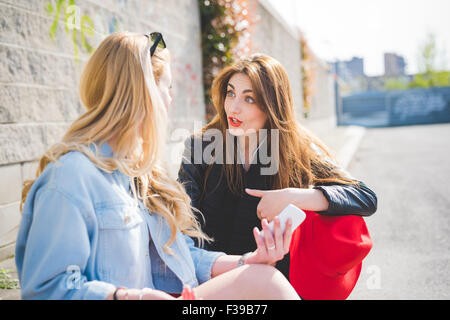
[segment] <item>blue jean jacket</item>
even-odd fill
[[[147,287],[173,293],[181,293],[184,284],[194,287],[210,279],[212,266],[215,260],[225,253],[207,251],[195,246],[192,239],[178,231],[176,239],[170,247],[176,255],[171,255],[162,250],[170,235],[168,223],[156,213],[149,213],[140,201],[136,201],[129,191],[130,183],[129,177],[117,170],[110,173],[101,170],[83,154],[79,152],[69,152],[54,163],[50,163],[34,183],[25,201],[19,232],[17,237],[15,257],[21,289],[22,299],[105,299],[116,287],[141,288]],[[112,151],[108,144],[104,143],[99,150],[104,157],[112,157]]]

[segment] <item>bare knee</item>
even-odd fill
[[[242,272],[242,278],[255,294],[259,294],[261,299],[293,299],[299,297],[288,281],[280,271],[270,265],[256,264],[244,266]]]
[[[232,270],[222,274],[196,287],[196,292],[199,297],[208,300],[220,300],[224,299],[229,300],[251,300],[300,299],[288,281],[277,269],[268,265],[254,264],[256,265],[246,265]]]
[[[263,264],[253,264],[249,265],[246,265],[241,268],[246,269],[242,271],[248,276],[250,276],[249,279],[258,281],[260,281],[262,276],[265,280],[273,279],[271,278],[277,278],[281,275],[282,276],[281,272],[280,272],[274,267],[269,265]]]

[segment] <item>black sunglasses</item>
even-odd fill
[[[157,47],[164,48],[162,49],[166,48],[166,44],[161,33],[159,32],[153,32],[148,35],[145,36],[148,37],[153,41],[153,44],[150,49],[150,56],[152,57]]]

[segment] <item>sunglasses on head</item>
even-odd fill
[[[157,47],[159,47],[163,49],[166,48],[166,44],[161,33],[159,32],[153,32],[148,35],[145,36],[149,38],[152,42],[153,40],[153,44],[150,49],[150,56],[152,57]]]

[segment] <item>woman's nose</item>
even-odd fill
[[[234,99],[230,106],[230,110],[229,108],[230,113],[236,114],[240,113],[241,110],[240,105],[240,101],[238,99]]]

